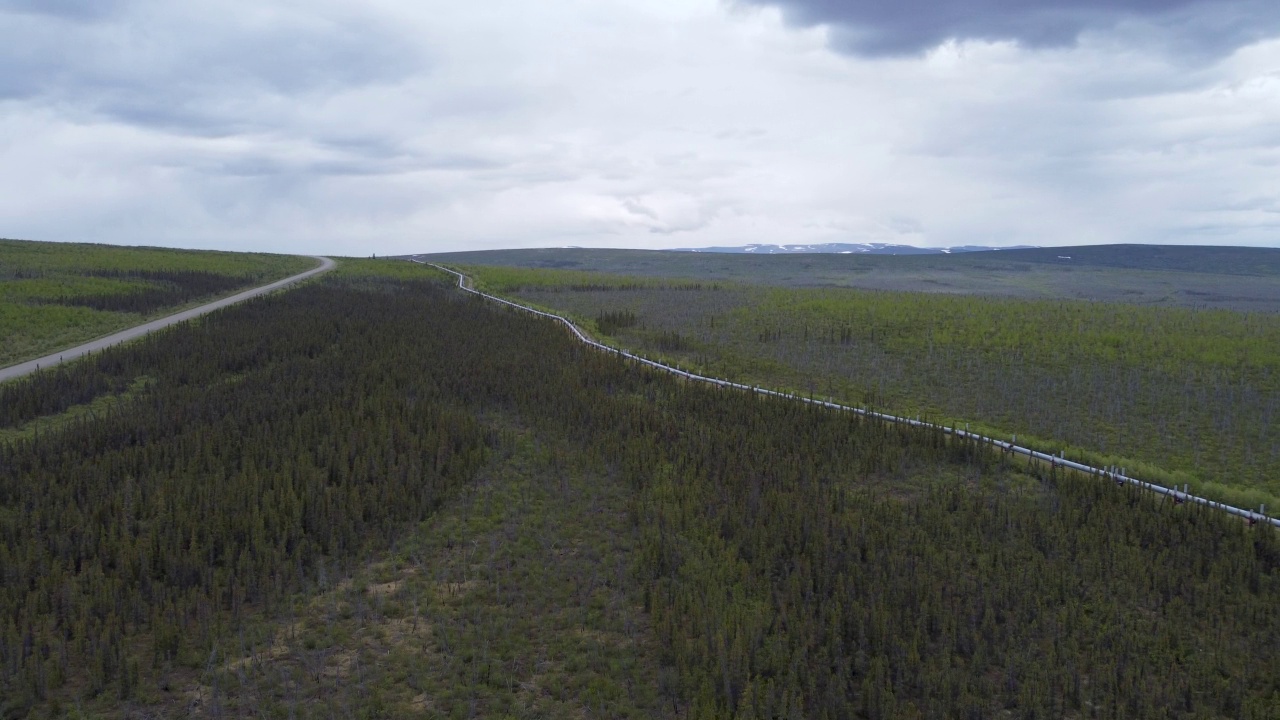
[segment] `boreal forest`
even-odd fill
[[[262,297],[0,388],[0,717],[350,717],[975,718],[1275,718],[1280,710],[1280,542],[1274,529],[1004,455],[986,446],[779,399],[683,381],[583,346],[560,325],[461,293],[446,274],[403,262],[345,261],[339,270],[288,292]],[[627,327],[625,308],[613,308],[600,324]]]

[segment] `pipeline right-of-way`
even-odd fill
[[[1280,529],[1280,519],[1266,516],[1264,506],[1258,510],[1245,509],[1190,494],[1186,491],[1167,487],[1125,475],[1122,469],[1094,467],[1004,441],[952,427],[807,397],[695,374],[601,343],[590,338],[567,318],[504,299],[469,287],[464,274],[443,266],[414,259],[415,263],[424,264],[456,276],[460,289],[495,302],[563,323],[582,342],[605,352],[612,353],[654,368],[692,380],[793,400],[891,422],[940,431],[958,437],[982,442],[999,448],[1004,451],[1111,480],[1122,485],[1126,484],[1169,497],[1178,502],[1189,502],[1199,504],[1243,518],[1253,523],[1265,522]]]

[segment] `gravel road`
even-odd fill
[[[263,286],[252,289],[109,335],[87,343],[26,362],[0,369],[0,383],[27,375],[42,367],[48,368],[80,357],[89,353],[137,338],[149,333],[279,289],[302,280],[331,270],[335,264],[331,258],[312,255],[320,264],[316,268]]]

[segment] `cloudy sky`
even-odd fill
[[[0,0],[0,237],[355,255],[514,247],[690,247],[755,243],[896,242],[930,246],[1136,242],[1280,246],[1280,4],[1270,0],[496,0],[474,3],[397,0]]]

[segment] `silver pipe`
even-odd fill
[[[877,412],[867,409],[808,398],[800,395],[761,388],[691,373],[605,345],[588,337],[566,317],[542,311],[467,287],[465,275],[437,264],[414,261],[457,276],[459,289],[496,302],[562,323],[581,341],[592,347],[636,361],[657,369],[691,379],[777,397],[785,398],[838,410],[853,412],[863,416],[921,428],[934,429],[963,438],[974,439],[1009,452],[1113,480],[1120,484],[1128,484],[1184,502],[1196,503],[1256,522],[1265,522],[1280,529],[1280,518],[1273,518],[1259,511],[1239,508],[1125,475],[1123,471],[1105,470],[1049,454],[977,434],[924,421]]]

